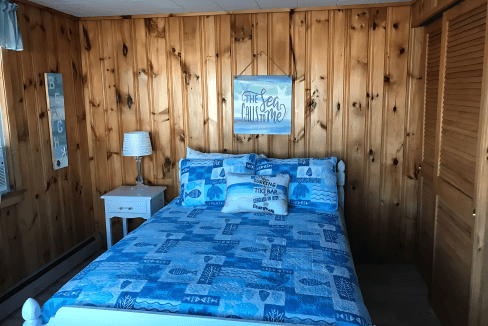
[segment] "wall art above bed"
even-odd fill
[[[292,87],[292,76],[282,75],[269,76],[268,74],[261,76],[234,76],[234,134],[291,134]]]

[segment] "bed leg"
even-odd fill
[[[35,300],[31,298],[27,299],[22,308],[22,316],[25,321],[22,326],[38,326],[42,325],[41,313],[41,309],[39,303]]]

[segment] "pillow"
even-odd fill
[[[203,153],[196,150],[190,149],[192,148],[187,147],[187,151],[186,156],[187,159],[217,159],[241,156],[242,154],[239,155],[218,153]],[[261,158],[266,158],[266,156],[259,153],[258,157]]]
[[[288,189],[290,180],[290,176],[286,174],[279,174],[272,176],[262,176],[235,174],[229,173],[227,176],[227,194],[224,207],[222,209],[222,213],[238,213],[242,212],[261,213],[266,213],[278,215],[288,215]]]
[[[330,211],[336,211],[338,207],[338,199],[336,170],[337,158],[335,157],[320,159],[306,158],[284,159],[258,159],[256,163],[255,175],[274,175],[278,173],[284,173],[289,174],[291,179],[289,189],[289,204],[293,206],[304,207],[310,207]]]
[[[254,166],[256,159],[256,154],[248,154],[228,158],[214,159],[182,159],[179,163],[180,195],[176,200],[174,204],[188,207],[200,205],[204,205],[223,206],[225,202],[226,186],[226,177],[227,173],[235,173],[254,174]]]

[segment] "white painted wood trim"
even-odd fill
[[[123,326],[146,325],[198,326],[224,326],[228,325],[245,326],[292,325],[287,323],[268,322],[260,321],[197,316],[168,313],[162,313],[134,310],[123,310],[108,308],[77,306],[65,306],[60,308],[54,317],[52,317],[47,326],[106,326],[109,320],[111,325]],[[40,317],[40,308],[38,303],[33,299],[28,299],[24,305],[25,316],[23,312],[23,317],[32,318],[28,320],[29,324],[24,324],[24,326],[40,326],[41,317],[35,318],[38,312]]]
[[[25,321],[22,326],[38,326],[42,325],[41,314],[41,310],[40,306],[36,300],[31,298],[27,299],[22,308],[22,316]]]
[[[228,325],[241,326],[293,325],[295,324],[259,321],[197,316],[168,313],[162,313],[133,310],[121,310],[110,308],[91,307],[81,306],[64,306],[58,310],[55,316],[51,318],[47,326],[105,326],[108,324],[120,326],[149,325],[193,326],[224,326]],[[33,299],[28,299],[24,305],[23,312],[23,317],[28,319],[24,326],[41,326],[40,305]]]
[[[345,178],[345,165],[343,161],[339,161],[337,164],[337,171],[336,175],[337,175],[338,195],[339,206],[344,210],[345,200],[344,196],[345,196],[344,192]]]

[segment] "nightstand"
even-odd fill
[[[124,238],[127,234],[127,218],[143,218],[147,220],[162,208],[164,207],[164,192],[167,187],[159,186],[149,186],[142,189],[132,189],[132,186],[122,186],[100,197],[105,200],[105,211],[107,235],[107,246],[109,250],[112,245],[112,238],[111,217],[120,217],[123,221],[123,230]]]

